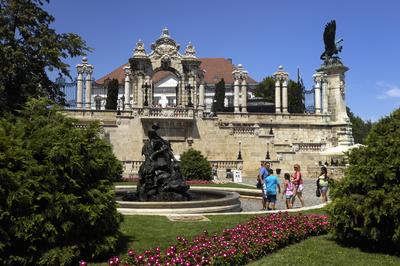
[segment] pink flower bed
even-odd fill
[[[186,180],[186,183],[189,185],[200,185],[207,184],[211,184],[215,183],[213,181],[203,180]]]
[[[311,236],[325,234],[329,228],[328,217],[323,215],[290,215],[286,212],[284,213],[270,214],[263,216],[259,216],[243,224],[239,224],[235,228],[229,229],[225,229],[222,233],[211,235],[206,231],[201,234],[194,237],[192,241],[180,236],[177,237],[177,243],[162,251],[158,247],[152,250],[148,250],[141,254],[137,254],[132,250],[128,250],[128,258],[122,262],[119,257],[114,257],[109,260],[109,265],[217,265],[244,265],[250,261],[259,259],[264,256],[278,249]]]

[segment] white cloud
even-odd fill
[[[400,87],[396,85],[386,83],[386,82],[383,81],[379,81],[375,84],[380,88],[385,90],[384,94],[379,95],[375,98],[379,99],[398,98],[400,98]]]

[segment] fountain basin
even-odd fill
[[[151,202],[129,201],[121,201],[117,199],[125,193],[136,191],[136,187],[133,186],[129,187],[120,187],[116,186],[116,192],[117,202],[120,206],[116,209],[124,215],[135,214],[189,214],[212,213],[235,212],[240,212],[241,208],[240,195],[235,192],[216,190],[211,189],[213,188],[192,188],[188,191],[194,199],[190,201],[162,202]]]

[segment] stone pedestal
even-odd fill
[[[345,66],[337,59],[328,62],[322,65],[322,66],[318,71],[324,72],[326,75],[326,96],[328,104],[328,110],[331,114],[332,121],[348,124],[349,120],[347,115],[345,99],[345,72],[350,69]]]

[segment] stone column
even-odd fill
[[[242,81],[241,86],[241,102],[242,108],[241,112],[243,113],[247,113],[247,83],[245,77]]]
[[[77,108],[80,109],[82,108],[83,88],[83,70],[82,68],[78,66],[77,69],[78,73],[77,82],[77,99],[76,97],[77,104]]]
[[[85,104],[85,109],[90,110],[91,108],[91,95],[92,79],[93,67],[89,67],[91,66],[89,64],[86,70],[86,87]]]
[[[196,108],[197,108],[198,104],[197,93],[197,82],[195,77],[191,78],[193,79],[193,83],[192,87],[193,85],[192,94],[192,99],[193,107]]]
[[[275,107],[276,113],[281,113],[281,97],[280,92],[281,90],[280,85],[280,81],[277,79],[276,78],[275,85]]]
[[[152,87],[150,76],[146,75],[143,84],[147,84],[146,83],[150,86],[149,87],[147,90],[147,95],[148,105],[149,107],[153,106],[154,98],[153,100]],[[143,92],[144,94],[145,97],[145,92]]]
[[[314,91],[315,101],[315,112],[316,114],[320,114],[321,112],[321,73],[317,73],[313,75],[314,80],[315,84]]]
[[[130,100],[130,83],[131,85],[130,78],[130,73],[131,75],[130,67],[128,66],[126,66],[122,69],[124,69],[125,77],[124,91],[125,105],[125,109],[127,110],[131,109]]]
[[[330,63],[324,64],[318,71],[326,73],[326,78],[324,78],[326,83],[326,90],[329,113],[331,116],[333,122],[346,123],[350,122],[346,111],[345,94],[345,73],[349,69],[340,62],[334,63],[336,64]]]
[[[138,91],[137,105],[139,108],[143,108],[144,104],[144,88],[142,87],[143,85],[143,78],[141,74],[138,74],[137,77],[137,93]]]
[[[326,74],[323,74],[322,77],[322,110],[324,114],[327,114],[328,112],[328,102],[327,85]]]
[[[273,76],[275,80],[275,99],[276,113],[281,113],[281,102],[282,104],[282,112],[284,113],[288,113],[288,105],[287,86],[289,78],[289,77],[288,73],[284,71],[283,66],[279,66],[278,71],[273,74]],[[281,100],[281,90],[280,86],[282,83],[282,103]]]
[[[201,81],[200,85],[199,86],[199,109],[204,110],[204,100],[205,94],[204,81]]]
[[[181,86],[180,90],[181,88],[180,99],[180,105],[183,107],[185,107],[187,103],[186,100],[186,91],[185,89],[186,83],[184,78],[182,78]]]
[[[240,88],[239,79],[235,79],[234,84],[234,112],[237,113],[239,112],[239,90]]]
[[[287,88],[288,80],[286,79],[284,79],[282,83],[282,112],[284,113],[288,113],[288,99]]]

